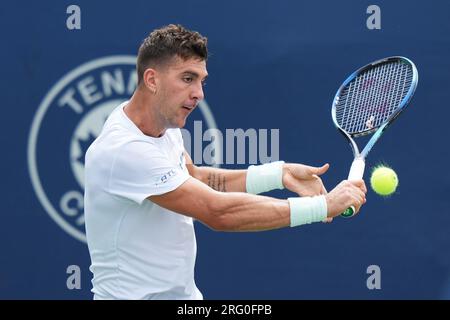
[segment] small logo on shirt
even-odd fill
[[[176,171],[172,169],[157,179],[155,186],[157,186],[165,183],[172,177],[176,175]]]

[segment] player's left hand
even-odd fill
[[[282,180],[284,187],[291,191],[296,193],[301,196],[306,196],[325,195],[327,191],[322,182],[321,178],[319,177],[327,171],[329,167],[328,163],[320,167],[307,166],[307,165],[291,163],[288,163],[283,165],[283,175]],[[328,218],[323,222],[331,222],[333,218]]]

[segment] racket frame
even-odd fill
[[[349,174],[348,180],[353,180],[362,179],[364,174],[365,160],[368,154],[384,132],[402,112],[409,103],[416,89],[418,81],[418,72],[414,63],[408,58],[401,56],[393,56],[381,59],[380,59],[364,66],[352,73],[342,84],[337,91],[334,97],[332,107],[332,118],[335,126],[338,130],[347,140],[353,152],[354,158]],[[413,74],[411,81],[411,85],[407,93],[401,102],[399,107],[379,126],[364,131],[351,134],[346,131],[338,124],[336,116],[336,107],[341,93],[351,81],[361,74],[379,64],[397,60],[401,60],[412,66]],[[359,149],[354,139],[355,138],[371,134],[371,133],[375,132],[360,153]],[[350,217],[354,215],[355,209],[353,206],[343,213],[342,216],[346,217]]]

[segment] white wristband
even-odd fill
[[[325,220],[327,217],[327,205],[326,201],[325,196],[321,196],[309,197],[304,197],[288,198],[289,203],[290,207],[290,226],[293,227],[305,224],[309,224],[315,222],[319,222]]]
[[[275,189],[283,189],[282,177],[284,160],[274,162],[256,166],[252,165],[248,168],[246,178],[246,189],[247,193],[257,194],[269,191]]]

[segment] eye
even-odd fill
[[[183,80],[184,81],[187,83],[191,83],[193,80],[193,78],[191,77],[184,77]]]
[[[204,81],[203,79],[202,84],[203,87],[206,86],[207,83],[205,79]]]

